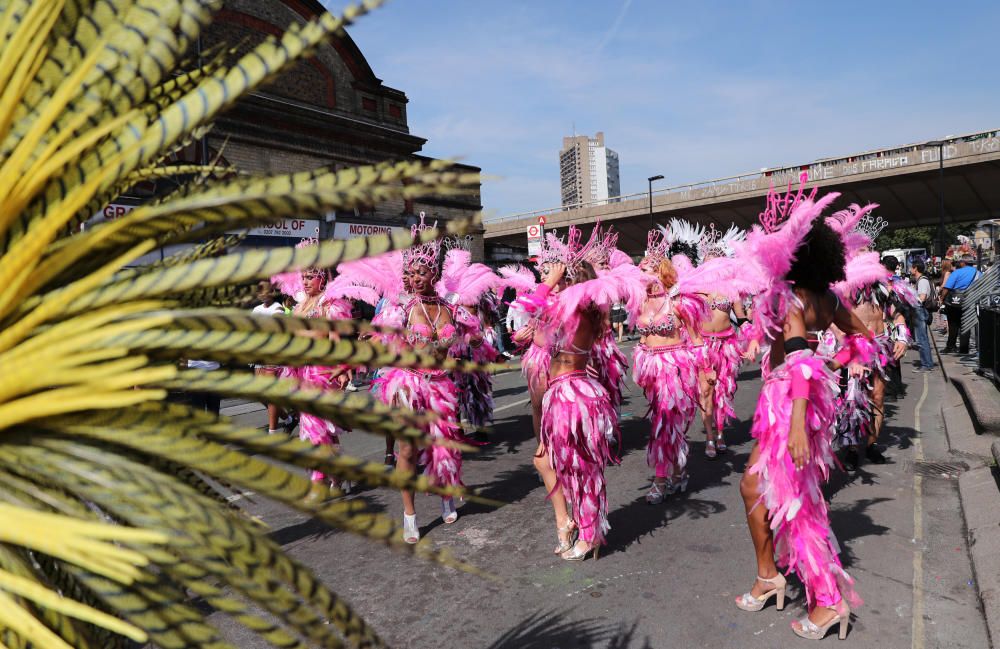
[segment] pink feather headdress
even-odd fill
[[[339,275],[328,285],[327,294],[331,297],[357,299],[373,306],[383,297],[393,303],[398,303],[403,292],[403,260],[401,251],[393,251],[379,255],[341,263],[337,269]]]
[[[644,258],[639,265],[643,268],[654,268],[658,267],[661,261],[666,257],[670,243],[662,229],[658,228],[648,232],[647,237],[647,245]]]
[[[471,252],[460,248],[455,248],[446,253],[445,261],[442,270],[441,278],[435,286],[438,295],[450,303],[468,306],[476,305],[484,295],[502,285],[502,279],[492,271],[489,267],[479,263],[471,263]]]
[[[592,240],[594,240],[594,244],[586,259],[589,262],[596,268],[609,268],[612,254],[617,250],[618,233],[613,231],[609,226],[602,234],[600,231],[600,224],[596,223],[592,235]]]
[[[519,265],[506,265],[499,268],[498,270],[502,278],[503,286],[507,287],[514,288],[518,295],[525,295],[529,294],[535,290],[537,286],[537,281],[534,274],[526,267]]]
[[[303,300],[305,291],[303,277],[303,270],[276,274],[270,278],[271,283],[276,287],[284,294],[292,297],[299,301]],[[314,245],[318,244],[318,239],[314,238],[301,239],[295,248],[303,248],[310,245]],[[328,272],[324,269],[322,272],[329,278]]]
[[[440,266],[440,253],[442,244],[441,239],[411,246],[403,251],[403,262],[406,267],[418,265],[426,267],[437,271]],[[411,232],[415,242],[423,231],[429,230],[437,227],[437,221],[432,225],[425,224],[425,213],[420,211],[420,223],[411,226]]]
[[[567,278],[574,279],[580,263],[588,259],[597,243],[598,228],[594,229],[589,240],[585,243],[582,242],[582,231],[575,226],[570,226],[564,241],[553,233],[547,233],[542,251],[538,256],[537,264],[540,270],[547,264],[558,263],[565,265]]]
[[[887,223],[881,217],[873,218],[870,213],[879,206],[872,202],[863,207],[852,203],[848,208],[838,211],[826,219],[826,223],[839,234],[844,244],[848,258],[863,248],[870,247]]]
[[[772,183],[767,197],[765,210],[759,216],[759,220],[766,234],[776,232],[780,227],[801,204],[806,201],[814,201],[819,188],[813,188],[809,194],[805,194],[805,187],[808,180],[808,172],[802,172],[799,177],[799,189],[793,196],[791,188],[792,183],[790,179],[785,195],[780,195],[776,192]]]
[[[745,233],[733,224],[726,232],[716,229],[715,224],[711,222],[698,243],[697,247],[700,260],[704,261],[710,257],[731,257],[734,253],[734,245],[745,238]]]

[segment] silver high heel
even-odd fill
[[[709,459],[716,459],[717,455],[717,451],[716,444],[714,440],[707,440],[705,448],[705,456]]]
[[[838,635],[838,639],[842,640],[846,639],[850,614],[850,608],[842,601],[835,610],[837,615],[821,627],[811,621],[808,616],[798,621],[798,628],[793,622],[792,629],[797,636],[807,639],[816,640],[820,640],[824,639],[829,629],[835,624],[839,624]]]
[[[677,478],[669,478],[665,484],[665,491],[666,495],[672,495],[686,492],[689,480],[689,476],[686,471]]]
[[[653,505],[659,504],[663,502],[668,481],[665,478],[662,482],[658,482],[659,479],[654,478],[650,488],[645,497],[646,503]]]
[[[724,453],[729,449],[726,443],[722,432],[718,432],[716,439],[716,448],[719,453]]]
[[[574,544],[571,548],[560,555],[563,560],[572,561],[584,561],[592,553],[595,561],[597,560],[600,546],[598,545],[591,545],[587,550],[581,550],[578,545]]]
[[[442,498],[442,519],[447,524],[451,524],[457,521],[458,517],[458,513],[455,507],[454,499],[450,497],[448,498]]]
[[[415,513],[410,515],[403,513],[403,540],[409,544],[416,544],[420,539],[420,535]]]
[[[782,574],[778,573],[774,578],[766,578],[757,576],[757,580],[776,586],[775,587],[759,596],[754,596],[751,591],[743,594],[735,600],[737,607],[744,611],[755,612],[762,610],[772,596],[776,596],[776,607],[779,612],[784,608],[786,584],[786,580]]]
[[[561,527],[557,528],[557,539],[559,544],[555,549],[554,554],[560,555],[568,551],[574,547],[578,534],[578,529],[573,519],[568,519],[566,523]],[[566,540],[561,536],[566,534]]]

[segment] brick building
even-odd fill
[[[184,149],[179,158],[209,161],[221,152],[223,160],[241,171],[252,173],[281,173],[323,167],[339,168],[395,160],[429,159],[419,153],[427,140],[410,133],[407,121],[407,98],[404,92],[387,86],[378,78],[353,40],[346,34],[319,47],[313,57],[296,64],[265,87],[244,98],[218,119],[207,138]],[[303,23],[325,11],[317,0],[226,0],[198,45],[202,52],[220,44],[236,48],[240,55],[270,35],[279,36],[293,23]],[[389,202],[365,209],[340,212],[319,223],[320,235],[325,238],[344,238],[387,227],[406,227],[423,210],[432,221],[468,217],[481,209],[479,190],[469,195]],[[246,245],[284,245],[298,241],[298,237],[249,237]],[[480,259],[482,255],[482,236],[478,236],[472,253]],[[459,169],[479,171],[469,165],[456,165]],[[141,192],[131,203],[142,201]]]

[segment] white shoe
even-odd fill
[[[403,518],[403,540],[409,544],[416,544],[420,538],[419,528],[418,528],[415,514],[409,515],[404,513]]]
[[[455,507],[454,498],[442,498],[442,519],[447,524],[451,524],[458,520],[458,513]]]
[[[278,434],[284,432],[284,431],[276,429],[268,429],[268,434],[271,435]]]

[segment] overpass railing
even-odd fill
[[[745,183],[752,185],[751,190],[756,188],[756,181],[767,179],[770,183],[781,184],[796,180],[799,174],[805,171],[811,181],[828,177],[823,171],[842,165],[857,163],[862,172],[866,169],[865,162],[882,158],[891,158],[913,152],[927,150],[931,155],[921,158],[921,162],[938,162],[938,144],[930,145],[926,142],[874,150],[848,156],[820,159],[804,165],[762,169],[758,171],[704,181],[673,186],[652,190],[652,197],[688,192],[701,189]],[[647,191],[576,203],[498,217],[487,220],[488,225],[525,219],[531,219],[589,207],[593,207],[634,200],[648,200],[651,193]],[[958,136],[951,136],[940,141],[946,146],[943,150],[945,160],[956,157],[955,153],[950,153],[947,149],[948,145],[998,137],[1000,131],[994,130]],[[872,171],[880,169],[880,163],[870,164]]]

